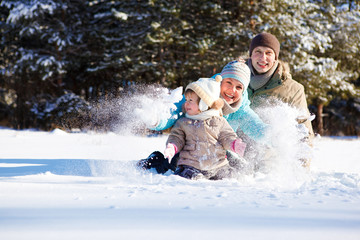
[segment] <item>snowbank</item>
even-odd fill
[[[276,172],[278,176],[270,175],[252,175],[237,179],[217,181],[191,181],[169,174],[161,175],[137,170],[134,166],[136,160],[147,156],[154,150],[163,150],[167,136],[153,137],[139,137],[110,134],[52,132],[18,131],[4,129],[0,131],[1,154],[0,165],[0,230],[2,239],[185,239],[275,239],[360,239],[360,167],[358,162],[360,154],[360,139],[347,140],[331,138],[319,138],[314,142],[315,148],[311,171],[300,174],[296,174]]]

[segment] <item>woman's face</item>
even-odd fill
[[[274,66],[276,59],[276,55],[272,48],[260,46],[253,49],[251,56],[251,60],[253,68],[260,74],[266,73],[268,71]]]
[[[228,104],[231,104],[235,103],[240,100],[244,90],[243,86],[238,80],[231,78],[226,78],[222,80],[221,85],[220,94],[223,98]]]

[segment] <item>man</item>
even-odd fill
[[[259,106],[264,104],[264,100],[268,102],[272,99],[280,100],[300,110],[304,117],[302,120],[298,119],[299,123],[304,123],[309,132],[309,137],[308,141],[311,146],[311,140],[314,135],[304,89],[304,86],[294,80],[289,72],[289,68],[287,64],[279,60],[280,44],[277,38],[272,34],[263,32],[254,37],[251,42],[249,50],[250,58],[246,61],[251,71],[251,78],[248,90],[248,94],[251,104],[250,106],[255,109]],[[307,161],[305,165],[310,164]]]
[[[310,117],[304,89],[304,86],[292,79],[288,65],[278,59],[280,50],[280,44],[277,38],[272,34],[263,32],[254,37],[251,42],[249,51],[250,57],[247,62],[251,72],[251,78],[248,90],[249,99],[251,103],[251,107],[258,107],[265,98],[273,97],[301,110],[306,117]],[[314,135],[311,121],[307,119],[304,123],[308,129],[311,136]]]

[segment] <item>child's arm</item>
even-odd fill
[[[166,158],[170,159],[168,160],[170,161],[175,154],[182,149],[185,144],[185,141],[186,135],[184,131],[181,127],[181,120],[179,121],[177,121],[171,131],[167,141],[166,144],[166,148],[164,152],[165,159]]]

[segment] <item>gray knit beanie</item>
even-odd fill
[[[256,47],[261,46],[272,48],[275,53],[276,57],[277,60],[279,55],[280,49],[280,44],[277,38],[273,35],[269,33],[264,32],[257,35],[252,39],[249,50],[250,58],[252,54],[252,52]]]
[[[247,64],[244,62],[239,61],[235,60],[228,63],[222,70],[220,74],[221,75],[223,79],[228,78],[232,78],[237,80],[242,84],[244,88],[244,92],[246,92],[250,81],[250,77],[251,75],[250,70]]]

